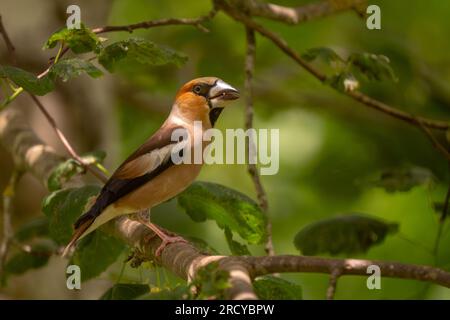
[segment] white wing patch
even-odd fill
[[[144,175],[153,171],[170,158],[171,154],[171,151],[176,144],[170,144],[159,149],[152,150],[151,152],[144,154],[133,160],[125,164],[115,175],[118,179],[130,179],[138,177]]]

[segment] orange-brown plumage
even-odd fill
[[[239,97],[238,91],[218,78],[210,77],[204,77],[192,80],[182,86],[176,95],[170,114],[160,129],[122,163],[106,183],[91,208],[76,221],[74,235],[65,250],[63,255],[67,254],[72,246],[80,239],[113,218],[125,214],[129,214],[150,208],[175,196],[186,188],[196,177],[200,171],[202,164],[176,164],[172,161],[171,153],[179,142],[172,140],[172,131],[179,129],[186,130],[193,142],[193,133],[194,121],[202,121],[202,131],[212,127],[226,103]],[[156,231],[160,238],[164,236]],[[190,147],[195,148],[192,142]]]

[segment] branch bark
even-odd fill
[[[204,254],[188,243],[174,243],[165,247],[157,261],[164,267],[185,279],[190,280],[200,268],[214,261],[218,261],[220,267],[230,272],[231,287],[227,290],[228,297],[235,299],[257,299],[252,287],[252,279],[259,276],[276,273],[289,272],[299,272],[332,274],[335,269],[341,270],[341,275],[356,275],[367,276],[367,267],[371,265],[377,265],[381,268],[381,276],[430,282],[450,288],[450,273],[438,268],[427,266],[372,260],[346,259],[336,259],[286,255],[255,257],[247,256],[212,256]],[[45,185],[51,172],[64,158],[58,156],[52,148],[44,144],[27,125],[22,113],[16,109],[7,108],[0,113],[0,140],[13,156],[15,164],[30,171]],[[111,229],[114,234],[141,251],[146,259],[154,259],[155,252],[162,241],[143,225],[126,217],[120,217],[107,226]]]
[[[294,25],[315,19],[324,17],[351,9],[354,9],[360,12],[362,7],[366,2],[366,0],[327,0],[296,7],[288,7],[260,1],[261,0],[229,0],[228,3],[233,7],[241,11],[246,12],[251,15],[261,17]]]

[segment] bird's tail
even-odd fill
[[[67,257],[72,248],[76,243],[84,234],[87,229],[91,226],[95,219],[95,217],[89,216],[85,214],[86,215],[81,216],[79,221],[77,221],[76,228],[74,233],[70,241],[65,248],[62,254],[62,258]],[[81,218],[84,218],[84,219],[81,220]]]

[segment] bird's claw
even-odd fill
[[[188,241],[183,238],[179,236],[168,236],[161,239],[162,241],[160,245],[155,252],[155,257],[159,257],[160,256],[163,249],[170,244],[179,242],[184,243],[188,243]]]

